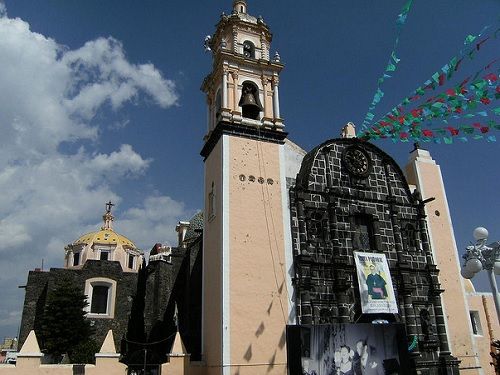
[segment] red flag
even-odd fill
[[[484,79],[485,79],[491,82],[496,82],[498,78],[496,74],[490,73],[485,76],[484,75]]]
[[[456,96],[456,92],[454,88],[449,88],[451,89],[446,90],[446,94],[449,96]]]
[[[442,86],[444,84],[445,80],[445,75],[443,72],[439,77],[439,86]]]

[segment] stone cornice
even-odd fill
[[[253,139],[271,143],[284,144],[286,138],[288,134],[287,132],[260,127],[254,127],[246,125],[223,122],[221,120],[210,134],[207,139],[204,146],[199,154],[206,159],[213,149],[222,135],[226,134],[238,137]]]

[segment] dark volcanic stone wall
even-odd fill
[[[32,329],[36,331],[46,303],[47,294],[55,285],[58,280],[69,279],[85,293],[85,281],[92,278],[103,277],[117,281],[114,318],[89,318],[95,331],[94,338],[99,345],[101,345],[109,329],[113,330],[116,349],[119,350],[120,341],[126,332],[132,298],[136,294],[137,274],[123,271],[119,262],[113,261],[88,260],[81,269],[73,269],[51,268],[49,272],[37,271],[30,271],[28,277],[20,332],[19,347],[21,347]]]
[[[295,272],[294,279],[298,324],[364,322],[380,319],[405,322],[409,342],[414,336],[418,337],[419,345],[412,355],[415,360],[414,367],[432,374],[446,367],[443,361],[450,360],[444,320],[440,297],[442,292],[438,279],[438,271],[434,263],[428,239],[423,203],[418,193],[412,194],[400,169],[392,158],[373,145],[354,138],[330,140],[317,147],[305,156],[294,187],[290,188],[290,203],[293,251]],[[353,251],[365,251],[385,254],[388,261],[399,309],[399,314],[362,314]],[[369,236],[363,235],[359,222],[368,223]],[[438,361],[438,351],[442,352],[442,359]],[[367,157],[354,158],[353,154]]]

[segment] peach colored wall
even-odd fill
[[[0,375],[73,375],[73,365],[54,365],[52,364],[48,365],[40,364],[40,358],[19,358],[17,365],[0,365]],[[96,360],[96,365],[85,365],[85,374],[92,375],[126,375],[126,366],[123,364],[118,362],[118,358],[102,358]]]
[[[491,360],[490,351],[491,351],[490,344],[492,341],[500,337],[500,326],[496,317],[494,301],[491,294],[473,293],[469,293],[467,296],[470,310],[478,311],[482,330],[482,335],[474,335],[473,337],[475,341],[478,355],[480,360],[480,364],[484,371],[484,375],[495,375],[495,372],[493,368],[490,364]]]
[[[283,226],[279,154],[279,145],[241,138],[233,137],[230,140],[229,204],[230,232],[229,237],[230,259],[230,320],[231,374],[286,374],[285,328],[288,312]],[[259,178],[264,178],[263,183],[259,182]],[[250,181],[250,176],[254,177],[255,181]],[[272,179],[272,184],[267,182]]]
[[[205,162],[205,205],[204,226],[203,281],[203,305],[202,320],[203,344],[203,356],[204,360],[209,367],[221,365],[222,355],[221,349],[222,347],[222,271],[222,221],[223,217],[222,206],[223,191],[222,164],[223,158],[222,137],[216,146],[208,157]],[[216,214],[214,218],[208,218],[209,207],[208,204],[208,195],[210,191],[212,182],[215,182],[216,194]],[[220,370],[220,368],[213,368],[213,374]]]
[[[475,343],[472,338],[472,331],[463,283],[460,274],[458,257],[450,215],[439,166],[434,162],[426,150],[417,150],[412,153],[411,158],[419,155],[416,162],[407,166],[406,172],[408,183],[416,185],[424,200],[435,196],[435,200],[426,204],[427,221],[434,258],[439,270],[439,279],[442,287],[445,291],[442,295],[442,301],[447,325],[447,329],[450,347],[452,354],[461,360],[460,367],[467,374],[481,374],[477,369],[479,362],[475,356]]]

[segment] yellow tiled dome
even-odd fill
[[[87,244],[113,244],[119,244],[123,246],[130,247],[136,249],[136,245],[130,240],[126,237],[115,232],[111,229],[101,229],[101,230],[94,232],[87,233],[76,240],[72,245]]]
[[[133,249],[137,249],[136,245],[130,240],[126,237],[115,232],[112,227],[112,223],[114,219],[113,215],[111,213],[111,208],[113,205],[110,200],[106,205],[106,211],[103,216],[104,224],[99,231],[91,232],[84,235],[77,239],[72,245],[82,245],[80,244],[88,245],[99,244],[108,245],[113,244],[120,245],[123,247],[129,247]]]

